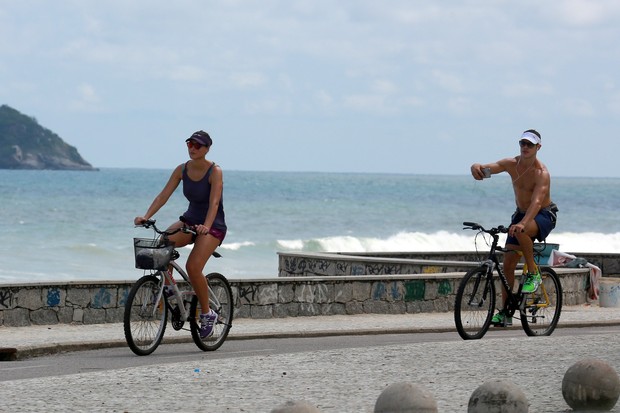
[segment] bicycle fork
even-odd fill
[[[189,320],[190,314],[189,305],[190,307],[191,299],[195,292],[191,291],[181,291],[172,275],[171,271],[162,271],[162,276],[160,286],[159,285],[158,298],[159,302],[163,302],[162,298],[166,285],[174,292],[167,297],[167,306],[171,313],[171,324],[175,330],[179,330],[184,326],[185,321]],[[176,300],[175,304],[170,303],[170,300]]]
[[[482,265],[486,268],[484,274],[480,273],[476,280],[470,296],[468,300],[468,305],[471,306],[480,308],[484,306],[486,301],[490,295],[491,290],[490,283],[493,282],[492,277],[492,273],[494,266],[493,262],[490,260],[486,260]],[[479,290],[481,282],[484,282],[484,290],[480,296],[479,301],[476,301],[477,294]]]

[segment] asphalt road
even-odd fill
[[[202,360],[239,359],[250,356],[302,353],[323,350],[334,350],[366,348],[416,343],[463,342],[456,332],[442,333],[390,334],[381,335],[341,336],[235,340],[229,340],[221,348],[214,352],[202,352],[193,343],[171,344],[162,345],[150,356],[136,356],[126,347],[71,352],[33,358],[24,360],[0,362],[0,382],[14,380],[58,376],[146,366],[154,366]],[[583,336],[586,341],[588,336],[619,333],[620,327],[573,328],[556,329],[552,337],[570,336],[568,337]],[[525,340],[537,339],[526,337],[521,329],[505,330],[491,329],[481,341],[492,339],[512,339],[521,337]]]
[[[606,327],[562,328],[549,337],[527,337],[520,329],[492,331],[481,340],[462,341],[455,332],[441,333],[350,335],[273,339],[229,340],[217,352],[203,353],[191,344],[162,345],[152,356],[136,357],[127,347],[68,353],[0,364],[0,412],[58,412],[77,411],[98,412],[247,412],[268,413],[288,400],[305,400],[324,413],[371,413],[380,394],[391,384],[401,382],[415,383],[427,389],[434,397],[440,412],[467,412],[468,401],[476,389],[485,382],[508,379],[523,391],[528,401],[530,413],[570,412],[562,393],[562,379],[571,365],[580,360],[594,357],[602,360],[617,371],[620,364],[620,326],[611,325]],[[620,413],[618,404],[610,412]]]

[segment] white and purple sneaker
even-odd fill
[[[200,336],[203,340],[213,334],[213,328],[216,322],[218,317],[217,313],[211,309],[207,314],[200,314],[200,321],[201,324],[200,329]]]

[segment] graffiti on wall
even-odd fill
[[[248,303],[253,303],[258,293],[258,286],[252,285],[246,285],[248,286],[243,286],[239,287],[238,292],[239,299],[240,301],[244,300]]]
[[[10,309],[13,301],[13,292],[9,289],[0,289],[0,309]]]
[[[100,308],[109,307],[112,301],[111,294],[109,290],[105,288],[100,288],[95,294],[93,298],[93,302],[92,307],[95,308]]]
[[[60,305],[60,298],[61,294],[60,289],[56,288],[50,288],[47,293],[47,300],[46,305],[49,307],[55,307]]]
[[[398,282],[379,282],[375,284],[374,283],[372,295],[373,300],[381,300],[388,299],[391,301],[398,301],[402,299],[402,292],[401,287],[402,283]]]
[[[400,274],[401,268],[399,265],[391,264],[383,264],[370,264],[366,265],[366,274],[373,275]]]
[[[294,274],[301,274],[305,272],[309,272],[318,275],[327,275],[332,262],[327,260],[315,259],[309,259],[305,257],[287,257],[284,261],[284,270],[289,273]]]
[[[443,295],[448,295],[452,293],[452,285],[450,281],[448,280],[443,280],[439,283],[438,290],[438,294]]]
[[[426,288],[424,280],[411,280],[404,283],[405,289],[405,301],[423,301],[425,294],[425,288]]]
[[[327,272],[329,268],[331,263],[329,261],[325,260],[321,260],[315,259],[317,260],[310,260],[308,265],[308,269],[313,273],[323,275]]]

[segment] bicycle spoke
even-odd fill
[[[212,273],[207,276],[209,289],[209,296],[210,308],[218,314],[217,320],[213,328],[213,332],[209,337],[201,338],[199,334],[199,322],[198,318],[202,311],[197,297],[193,298],[190,312],[191,314],[190,324],[194,341],[198,347],[206,351],[213,351],[220,347],[226,339],[229,331],[232,325],[233,312],[234,308],[231,288],[227,280],[223,275],[216,273]]]
[[[561,285],[557,276],[551,269],[547,268],[541,270],[543,281],[536,292],[525,295],[523,307],[521,310],[521,320],[525,333],[532,336],[550,335],[553,331],[558,323],[562,304],[562,292]]]
[[[139,355],[146,355],[152,353],[160,343],[164,333],[167,319],[167,314],[165,301],[161,294],[162,286],[162,282],[158,277],[151,275],[140,278],[132,288],[128,296],[125,308],[124,321],[124,329],[127,342],[132,351]]]
[[[479,339],[485,334],[489,327],[494,305],[494,287],[492,282],[487,282],[486,267],[480,267],[467,273],[462,280],[458,288],[455,304],[455,324],[460,335],[464,339]]]

